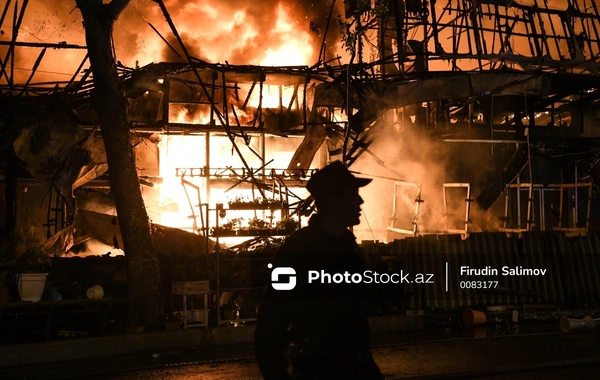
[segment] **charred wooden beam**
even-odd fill
[[[512,183],[517,176],[518,176],[528,163],[528,144],[521,144],[517,150],[499,171],[497,177],[487,185],[481,194],[477,197],[476,202],[482,210],[488,210],[495,202],[505,189],[508,184]]]
[[[86,53],[86,54],[82,61],[73,75],[65,87],[65,92],[69,93],[67,92],[71,91],[68,89],[70,88],[81,71],[86,61],[88,60],[89,54]]]
[[[197,82],[183,79],[171,76],[170,79],[172,82],[176,82],[184,84],[189,86],[193,86],[200,87],[200,86]],[[209,84],[205,83],[204,85],[208,88],[214,88],[212,87],[221,88],[223,87],[221,85]],[[236,84],[234,85],[230,85],[226,86],[227,89],[238,90],[239,88],[240,87]]]
[[[6,76],[6,68],[8,64],[9,58],[11,61],[11,75],[7,79],[9,86],[11,87],[13,86],[14,64],[14,51],[16,40],[18,36],[18,31],[22,22],[27,5],[29,0],[24,0],[23,4],[17,18],[18,2],[15,2],[15,7],[13,17],[13,32],[11,42],[5,58],[2,64],[1,72],[0,73],[0,77],[4,75]]]
[[[18,41],[13,44],[9,41],[0,41],[0,46],[10,46],[14,45],[16,47],[44,48],[63,49],[80,49],[84,50],[88,48],[85,46],[73,44],[69,44],[65,42],[55,43],[47,43],[25,42],[18,42]]]
[[[241,109],[245,111],[250,98],[253,91],[255,87],[256,83],[256,81],[253,81],[251,86],[246,97],[242,106]]]
[[[229,123],[227,99],[226,83],[226,79],[224,74],[222,75],[223,95],[223,110],[225,122],[223,125],[223,127],[228,136],[233,147],[238,154],[245,168],[250,172],[252,171],[238,147],[234,137],[230,129]],[[265,199],[265,194],[263,188],[259,187],[256,178],[252,175],[250,179],[257,187],[262,198]]]
[[[12,0],[8,0],[5,5],[2,15],[1,17],[0,15],[0,29],[2,26],[9,8]]]
[[[165,43],[179,58],[183,58],[181,56],[176,50],[162,35],[149,21],[148,24]]]
[[[326,40],[330,24],[333,11],[335,6],[336,0],[333,0],[328,17],[328,18],[325,31],[323,37],[322,41],[318,58],[319,61],[324,60],[322,61],[326,61]]]
[[[44,48],[36,60],[32,69],[31,73],[18,96],[20,96],[26,91],[27,87],[35,74],[39,65],[45,54],[46,50],[46,48]]]
[[[392,4],[394,16],[396,32],[396,41],[398,52],[398,56],[400,64],[399,67],[401,72],[403,72],[403,63],[405,51],[405,46],[403,30],[404,26],[404,12],[405,14],[404,5],[404,1],[393,1]]]
[[[598,15],[594,14],[586,13],[578,11],[573,8],[569,10],[562,10],[546,7],[539,7],[535,5],[528,5],[514,1],[510,0],[478,0],[482,4],[495,4],[509,8],[514,8],[530,12],[538,12],[548,14],[563,15],[569,12],[575,17],[595,19],[599,19]]]

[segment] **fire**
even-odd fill
[[[313,49],[311,45],[311,36],[306,32],[302,32],[302,28],[298,25],[294,25],[289,16],[286,10],[280,2],[277,12],[278,17],[276,23],[275,32],[278,36],[282,44],[277,47],[269,48],[266,52],[266,57],[262,60],[261,65],[266,66],[281,66],[306,65],[310,64],[309,60],[313,55]]]
[[[279,3],[276,8],[276,19],[273,30],[267,33],[269,40],[263,55],[257,54],[244,64],[257,64],[263,66],[290,66],[309,65],[314,57],[313,38],[309,33],[307,28],[292,19],[289,8]],[[248,19],[248,9],[235,11],[232,18],[228,18],[229,22],[222,23],[223,7],[206,3],[200,4],[195,3],[184,7],[189,11],[197,11],[204,12],[205,16],[215,23],[216,27],[212,32],[218,36],[217,40],[222,41],[223,33],[235,33],[236,37],[233,43],[219,44],[211,44],[202,50],[210,61],[219,61],[230,56],[235,56],[237,51],[248,44],[252,45],[254,40],[262,38],[260,25],[253,25]],[[263,109],[268,108],[278,109],[282,106],[287,108],[294,93],[294,86],[286,86],[280,89],[278,86],[264,85],[261,101],[258,85],[253,90],[248,103],[249,107],[255,109],[261,104]],[[170,120],[176,123],[208,124],[210,120],[210,109],[206,105],[195,112],[190,112],[185,106],[171,111]],[[239,102],[235,106],[238,120],[231,114],[229,121],[230,125],[235,125],[239,121],[243,125],[247,125],[254,117],[251,112],[241,109]],[[250,84],[239,84],[242,100],[246,97],[250,89]],[[182,31],[189,32],[189,25],[184,21]],[[208,41],[215,41],[215,36],[206,35]],[[205,32],[202,29],[196,32],[201,35]],[[194,24],[196,31],[198,25]]]
[[[232,4],[228,2],[195,0],[187,2],[183,7],[175,2],[166,2],[167,7],[178,30],[191,54],[208,61],[235,64],[272,66],[299,65],[309,65],[315,62],[315,48],[320,42],[316,36],[309,33],[308,17],[300,14],[300,10],[285,6],[283,2],[268,0],[259,4],[249,1]],[[115,39],[123,45],[129,45],[133,54],[121,50],[122,56],[130,56],[127,60],[138,61],[142,64],[150,63],[158,57],[169,60],[174,59],[164,42],[148,27],[142,27],[143,32],[136,36],[136,45],[143,44],[141,49],[131,46],[131,41]],[[137,6],[137,10],[141,13],[144,20],[151,23],[165,36],[170,36],[171,32],[164,21],[164,16],[154,6],[150,12]],[[174,47],[178,44],[174,39],[168,38]],[[136,18],[135,14],[129,14],[127,18]],[[119,33],[116,26],[115,33]]]
[[[170,15],[191,55],[212,62],[246,65],[279,66],[297,66],[315,64],[322,37],[310,31],[309,24],[315,14],[299,5],[289,4],[277,0],[234,2],[224,2],[216,0],[195,0],[183,2],[164,0]],[[199,204],[210,202],[210,208],[239,196],[251,197],[251,188],[241,186],[225,192],[234,182],[208,188],[205,177],[186,175],[184,179],[192,183],[184,188],[181,177],[176,176],[176,168],[201,168],[207,165],[214,169],[230,166],[239,170],[243,165],[227,136],[210,135],[210,144],[206,145],[206,136],[164,136],[159,144],[161,186],[156,199],[147,199],[148,212],[153,222],[173,227],[192,230],[195,215],[199,224],[201,211]],[[176,49],[178,45],[157,4],[143,0],[132,0],[115,25],[114,38],[116,57],[122,64],[130,67],[143,66],[153,62],[180,60],[148,24],[152,24]],[[55,0],[47,1],[31,0],[19,36],[19,41],[59,43],[64,41],[71,44],[85,45],[85,36],[80,13],[71,5]],[[266,161],[274,160],[266,169],[267,173],[272,169],[286,169],[302,138],[279,139],[254,135],[248,148],[240,139],[237,143],[247,164],[255,169],[265,164],[256,154],[265,151]],[[249,92],[249,84],[239,84],[241,101],[233,102],[240,124],[247,125],[251,124],[260,101],[263,109],[287,109],[295,91],[295,85],[284,86],[264,85],[261,100],[258,85],[254,89],[244,110],[240,104]],[[70,79],[85,55],[85,50],[57,50],[48,52],[32,82]],[[171,123],[210,124],[210,107],[202,105],[195,108],[170,105],[169,118]],[[18,82],[23,83],[28,77],[38,54],[29,49],[17,49]],[[306,196],[304,188],[290,189],[301,198]],[[293,105],[302,106],[301,86]],[[4,39],[12,32],[4,24]],[[235,125],[237,121],[230,111],[230,124]],[[214,214],[210,214],[211,225],[214,225]],[[265,197],[274,197],[268,191]],[[6,20],[13,19],[9,12]],[[208,155],[211,162],[205,162]]]
[[[208,61],[234,64],[278,66],[293,65],[309,65],[315,63],[322,38],[309,30],[309,24],[312,19],[324,16],[298,4],[287,4],[278,0],[229,2],[214,0],[189,0],[184,2],[164,0],[170,15],[191,54]],[[132,0],[115,24],[114,41],[117,59],[128,67],[143,66],[154,62],[179,60],[165,43],[148,24],[152,24],[175,48],[179,47],[157,4],[145,0]],[[18,41],[29,42],[67,43],[85,46],[85,34],[80,13],[70,2],[31,0],[28,5],[19,32]],[[85,55],[85,50],[48,50],[32,82],[59,80],[69,80]],[[22,83],[27,80],[40,50],[29,48],[18,48],[15,61],[15,82]],[[9,41],[12,34],[12,6],[2,27],[3,32],[2,41]],[[7,47],[2,45],[0,51],[4,56]]]
[[[177,107],[170,107],[169,120],[174,123],[189,124],[206,125],[210,123],[210,107],[203,107],[193,111],[189,109],[184,106],[179,106]]]
[[[159,144],[160,162],[160,172],[163,179],[160,189],[159,199],[147,201],[149,213],[156,223],[192,231],[194,226],[194,219],[192,215],[196,216],[196,228],[200,228],[202,218],[206,218],[206,208],[202,206],[202,217],[199,204],[209,203],[209,226],[214,227],[217,216],[215,209],[217,203],[225,204],[238,197],[249,199],[260,196],[259,192],[246,185],[240,185],[227,191],[236,181],[225,181],[221,184],[212,182],[207,195],[207,182],[205,177],[201,177],[198,170],[206,165],[206,136],[171,136],[164,136]],[[255,170],[263,165],[262,160],[253,153],[250,149],[260,153],[263,142],[267,158],[273,161],[266,170],[267,175],[273,167],[279,175],[287,166],[301,141],[301,138],[293,137],[286,139],[265,136],[264,142],[260,136],[252,136],[249,148],[241,141],[236,141],[248,165]],[[229,179],[232,172],[226,168],[230,167],[240,175],[243,165],[237,153],[233,152],[229,138],[222,135],[210,134],[209,157],[212,174],[221,173],[223,179]],[[226,218],[219,218],[220,225],[233,218],[241,218],[246,222],[255,216],[269,220],[269,212],[240,211],[242,212],[227,212]],[[188,169],[184,178],[187,184],[182,184],[182,178],[175,175],[177,168]],[[307,194],[303,187],[289,189],[296,195],[304,198]],[[273,198],[273,192],[265,191],[265,198]],[[280,214],[274,213],[272,222],[280,220]]]

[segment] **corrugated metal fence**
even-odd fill
[[[403,284],[403,297],[408,308],[453,308],[482,305],[533,304],[539,303],[580,305],[600,301],[600,232],[591,233],[584,237],[568,237],[558,232],[535,232],[509,236],[505,233],[474,233],[464,239],[459,235],[432,235],[398,240],[388,244],[375,244],[366,242],[362,246],[366,256],[368,266],[379,271],[411,273],[407,278],[414,282]],[[546,269],[545,275],[503,275],[503,268],[522,268],[531,269]],[[461,274],[461,267],[472,269],[495,269],[498,273],[494,275],[473,275]],[[433,283],[416,283],[416,273],[433,274]]]

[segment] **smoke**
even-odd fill
[[[100,256],[124,256],[124,251],[120,249],[112,247],[103,243],[98,240],[92,238],[83,242],[72,247],[63,257],[77,257]]]
[[[422,202],[419,207],[418,227],[420,231],[441,231],[444,227],[444,210],[441,189],[444,178],[443,150],[439,149],[439,144],[429,140],[426,135],[405,130],[406,131],[386,134],[386,138],[377,139],[369,149],[378,158],[383,161],[383,167],[369,153],[364,153],[350,169],[368,175],[395,179],[374,178],[373,182],[361,190],[361,195],[365,202],[363,206],[363,217],[360,225],[354,230],[358,240],[374,240],[387,241],[389,235],[393,239],[409,236],[386,231],[391,222],[395,180],[411,182],[420,185]],[[412,223],[416,207],[415,200],[419,194],[419,189],[409,185],[396,187],[396,216],[395,227],[409,230],[413,228]]]
[[[362,221],[354,230],[358,240],[372,240],[387,241],[404,238],[411,235],[388,231],[387,227],[392,226],[392,214],[394,194],[396,191],[396,205],[394,227],[406,230],[412,230],[416,207],[416,199],[420,196],[417,224],[419,234],[447,233],[448,229],[460,230],[465,228],[466,201],[467,191],[466,187],[446,188],[447,205],[444,204],[444,183],[466,182],[471,184],[471,199],[475,198],[481,189],[473,187],[474,177],[468,173],[462,173],[463,181],[457,181],[457,171],[464,171],[451,162],[452,157],[448,152],[456,147],[432,140],[421,125],[409,123],[402,131],[390,128],[369,147],[370,152],[363,153],[350,169],[365,176],[374,176],[372,183],[361,189],[360,194],[364,200]],[[471,202],[468,228],[470,232],[498,230],[500,222],[496,214],[478,209],[475,202]],[[468,155],[469,167],[476,167],[483,171],[493,160],[488,151],[482,150],[469,151]],[[406,181],[399,183],[394,192],[394,184],[398,181]],[[420,189],[410,183],[420,185]]]

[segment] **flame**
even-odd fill
[[[314,64],[322,38],[309,30],[309,22],[316,18],[321,20],[328,15],[322,8],[313,9],[302,3],[288,4],[279,0],[227,2],[215,0],[190,0],[184,1],[166,0],[165,3],[172,19],[187,48],[193,56],[212,62],[228,62],[232,64],[277,66]],[[142,66],[155,62],[178,59],[162,39],[148,24],[152,24],[178,51],[179,45],[158,6],[150,0],[132,0],[116,22],[113,33],[117,60],[130,67]],[[19,32],[18,41],[27,42],[67,43],[85,46],[85,33],[80,12],[68,2],[32,0],[27,7]],[[49,49],[31,82],[69,80],[85,56],[85,50]],[[29,48],[17,48],[15,63],[15,83],[24,83],[30,75],[32,68],[41,49]],[[10,8],[2,28],[3,34],[0,39],[9,41],[12,35],[13,6]],[[8,47],[0,45],[0,53],[4,56]]]
[[[210,183],[209,199],[207,199],[206,178],[199,176],[199,168],[206,166],[206,136],[181,136],[169,135],[163,137],[159,144],[161,184],[158,199],[148,201],[147,206],[152,218],[158,218],[157,222],[166,226],[193,231],[194,221],[192,215],[196,215],[196,227],[200,229],[202,218],[206,218],[206,208],[202,207],[202,217],[199,204],[209,203],[209,208],[214,210],[208,216],[210,228],[216,225],[216,214],[215,209],[217,203],[225,204],[238,197],[249,199],[260,196],[259,192],[246,186],[235,187],[225,192],[236,182]],[[287,167],[302,138],[291,137],[287,139],[265,136],[264,141],[258,136],[253,136],[249,148],[241,140],[236,142],[248,165],[255,170],[263,165],[262,160],[253,153],[250,148],[257,152],[261,152],[261,144],[265,143],[265,151],[269,161],[274,161],[265,168],[266,175],[274,168],[278,174]],[[243,164],[236,152],[232,152],[232,145],[228,137],[211,133],[209,147],[210,151],[211,173],[220,172],[223,179],[229,179],[232,173],[227,167],[231,168],[240,174]],[[246,222],[254,216],[269,218],[261,212],[241,211],[236,213],[228,212],[226,218],[219,219],[220,225],[232,218],[243,218]],[[176,168],[187,169],[184,179],[191,184],[183,185],[181,177],[176,176]],[[295,194],[303,198],[307,195],[304,187],[289,188]],[[273,223],[280,219],[280,215],[276,212],[272,218]],[[273,198],[272,192],[267,191],[264,195],[268,198]],[[313,167],[318,163],[315,159]]]
[[[166,4],[175,25],[191,55],[212,62],[227,62],[233,64],[272,66],[292,66],[315,64],[321,37],[309,31],[310,14],[302,5],[269,0],[262,2],[249,1],[232,3],[213,0],[190,0],[185,2],[166,0]],[[207,165],[207,153],[212,170],[229,166],[238,170],[244,166],[227,136],[212,133],[207,152],[206,136],[163,136],[158,146],[160,161],[159,173],[163,180],[154,199],[145,199],[152,222],[192,231],[196,217],[196,227],[200,227],[201,204],[210,202],[209,208],[240,196],[252,198],[252,189],[240,186],[225,192],[234,182],[219,185],[211,183],[208,191],[206,177],[186,175],[184,179],[190,183],[184,188],[181,177],[176,176],[176,168],[201,168]],[[128,67],[143,66],[153,62],[170,60],[175,55],[147,23],[151,23],[177,50],[179,45],[165,21],[164,16],[155,3],[147,0],[132,0],[114,26],[116,58]],[[18,41],[41,42],[63,42],[85,45],[85,35],[80,12],[62,2],[32,0],[27,10]],[[300,143],[302,138],[283,138],[252,136],[248,147],[239,138],[236,142],[247,164],[255,169],[265,164],[256,154],[265,150],[267,161],[274,160],[265,170],[276,169],[280,172],[287,167]],[[231,100],[241,125],[251,125],[260,103],[263,109],[288,109],[296,86],[264,85],[261,101],[259,86],[255,86],[246,108],[242,110],[242,104],[250,89],[250,84],[240,84],[239,101]],[[70,79],[85,55],[85,50],[59,50],[56,55],[49,51],[32,81]],[[168,117],[172,123],[210,124],[210,107],[205,105],[190,106],[171,104]],[[28,77],[38,54],[31,50],[17,49],[16,65],[23,68],[17,81],[23,83]],[[304,187],[289,189],[303,199],[307,194]],[[256,214],[251,211],[240,216],[247,219],[254,216],[265,217],[263,213]],[[299,91],[293,106],[301,106],[302,98]],[[209,218],[210,227],[215,225],[215,215],[212,211]],[[229,123],[234,126],[238,122],[230,111]],[[266,192],[266,197],[273,198],[272,193]],[[237,217],[229,212],[226,218]],[[6,20],[13,19],[10,13]],[[10,31],[4,24],[3,30]]]
[[[184,106],[179,105],[175,107],[171,106],[169,112],[169,120],[175,123],[187,124],[206,125],[210,123],[210,111],[207,107],[199,108],[196,112],[192,112],[191,110]]]
[[[311,36],[306,32],[302,32],[302,28],[297,25],[293,25],[287,11],[284,6],[280,3],[277,10],[277,20],[275,28],[275,32],[278,36],[282,44],[277,47],[269,48],[266,52],[266,57],[261,61],[261,65],[266,66],[282,66],[305,65],[310,64],[309,60],[313,55],[313,49],[311,45]]]

